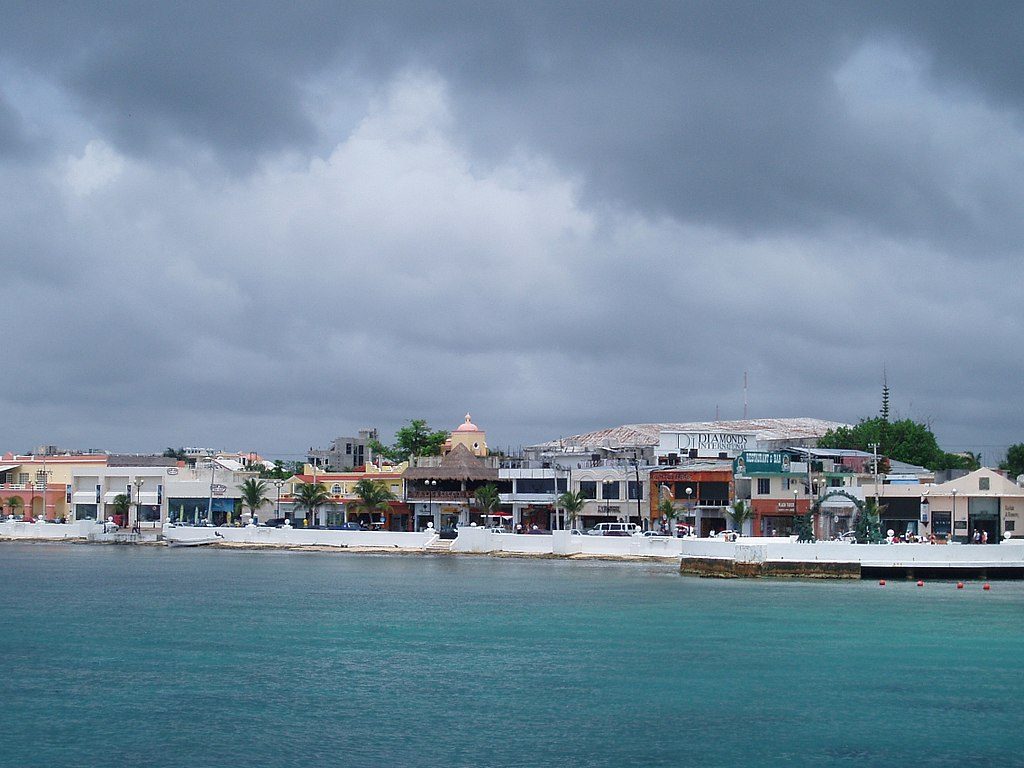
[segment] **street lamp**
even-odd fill
[[[137,477],[133,484],[136,490],[136,509],[135,524],[133,532],[141,534],[140,516],[141,510],[141,489],[144,484],[143,478]]]
[[[428,514],[433,518],[434,514],[432,506],[433,502],[433,491],[437,484],[437,480],[431,479],[424,482],[428,492]]]
[[[276,510],[276,514],[275,516],[278,521],[280,520],[280,511],[281,489],[284,484],[284,480],[280,479],[277,479],[272,481],[277,490]]]
[[[956,497],[958,492],[956,488],[951,489],[952,499],[952,505],[950,527],[950,538],[952,539],[955,534],[955,523],[956,501]]]
[[[690,530],[691,535],[697,535],[692,531],[696,526],[696,504],[694,501],[692,508],[688,505],[692,501],[691,497],[693,493],[693,488],[688,486],[685,489],[687,500],[687,504],[688,512],[692,513],[693,517],[693,525]]]
[[[211,469],[211,477],[209,491],[207,514],[207,524],[212,526],[212,505],[214,490],[214,485],[216,462],[212,457],[210,465]]]

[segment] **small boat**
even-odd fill
[[[193,540],[167,540],[167,546],[172,547],[195,547],[213,544],[217,543],[223,540],[222,537],[203,539]]]

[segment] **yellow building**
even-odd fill
[[[18,455],[7,452],[0,461],[0,503],[4,506],[0,513],[4,516],[13,515],[31,519],[44,518],[50,520],[71,517],[67,490],[72,486],[72,474],[77,468],[106,466],[108,457],[102,454],[67,455],[53,456]]]

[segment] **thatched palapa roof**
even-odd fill
[[[409,480],[421,480],[430,479],[460,481],[496,481],[498,477],[497,469],[489,466],[481,458],[474,456],[463,444],[457,444],[451,452],[441,458],[439,465],[410,467],[403,472],[403,478]]]

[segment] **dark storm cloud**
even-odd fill
[[[0,156],[21,158],[1,167],[0,260],[14,290],[0,305],[0,317],[15,339],[0,374],[10,439],[143,448],[171,442],[262,443],[265,450],[297,449],[361,425],[391,429],[413,415],[450,427],[469,407],[502,446],[627,421],[738,416],[743,370],[750,370],[755,413],[850,419],[875,412],[882,365],[891,371],[897,406],[928,420],[952,443],[1011,442],[1024,428],[1004,407],[1024,379],[1024,362],[1011,354],[1023,329],[1016,287],[1004,277],[1019,264],[1024,190],[1019,8],[1012,5],[717,3],[314,4],[239,3],[9,6],[0,30]]]

